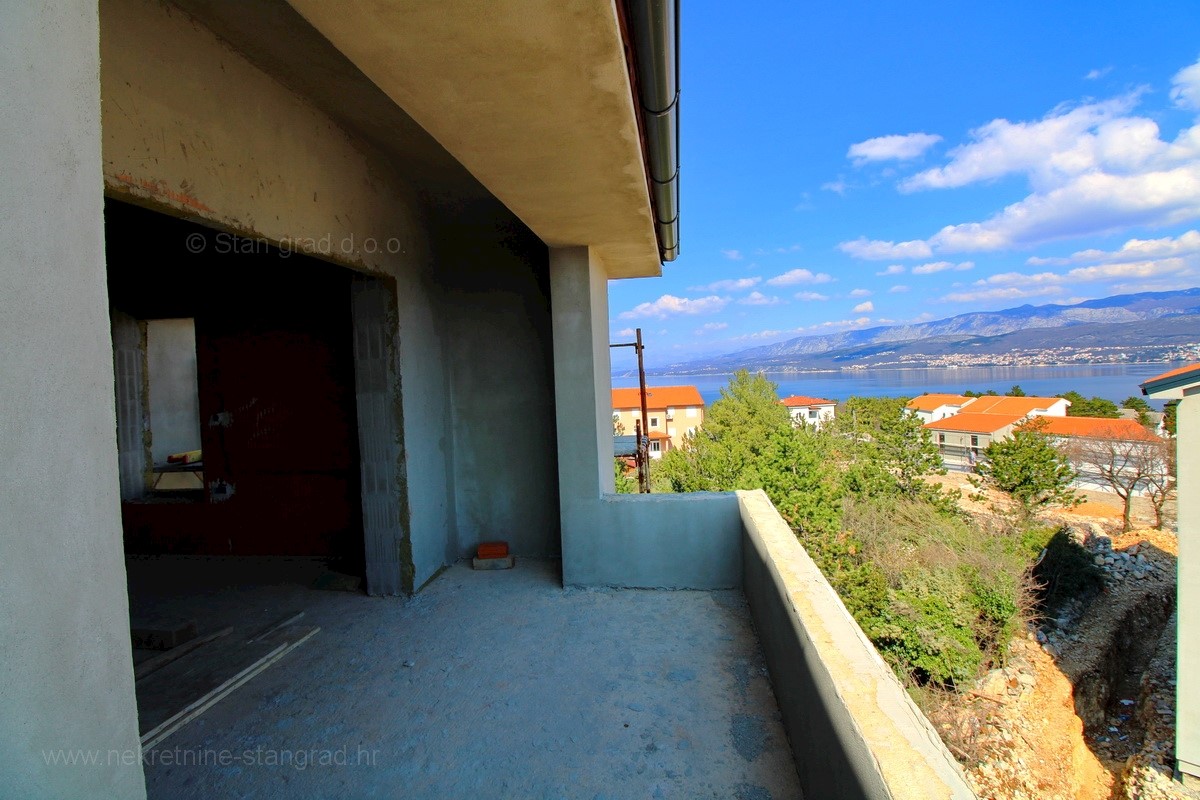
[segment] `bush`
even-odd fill
[[[801,537],[835,588],[878,649],[900,674],[919,682],[950,688],[974,678],[982,670],[1002,662],[1006,646],[1022,620],[1029,588],[1025,579],[1030,547],[1005,530],[986,528],[957,515],[947,515],[926,500],[850,499],[845,505],[843,543],[849,543],[830,553],[825,540]],[[877,575],[878,581],[863,578]]]

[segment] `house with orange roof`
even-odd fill
[[[1000,396],[984,396],[976,398],[967,408],[962,409],[963,413],[1011,414],[1023,416],[1065,417],[1071,402],[1063,398],[1027,396],[1020,397]]]
[[[1134,419],[1118,418],[1072,417],[1045,417],[1043,432],[1051,436],[1063,438],[1083,438],[1110,439],[1135,442],[1139,441],[1154,442],[1161,439]]]
[[[1180,711],[1176,721],[1175,764],[1185,786],[1200,788],[1200,362],[1165,372],[1141,384],[1142,395],[1159,400],[1177,400],[1175,441],[1176,449],[1177,533],[1178,537],[1177,626],[1178,657],[1176,680],[1176,708]]]
[[[704,413],[704,402],[696,386],[663,386],[659,387],[647,387],[646,408],[647,421],[643,428],[650,441],[650,458],[661,458],[662,454],[682,445],[685,436],[693,432],[702,425]],[[634,434],[636,420],[641,420],[641,404],[640,391],[637,387],[629,388],[615,388],[611,389],[614,433]]]
[[[926,423],[923,427],[930,432],[942,455],[943,463],[948,467],[968,468],[977,463],[982,451],[994,441],[1006,439],[1011,435],[1013,428],[1026,418],[1022,414],[970,413],[963,412],[932,422]]]
[[[818,427],[835,417],[837,401],[815,397],[794,395],[781,399],[781,404],[788,408],[794,425],[809,424]]]
[[[906,405],[906,409],[917,416],[924,423],[934,422],[959,413],[964,407],[973,402],[975,398],[955,394],[933,393],[927,393],[913,399]]]

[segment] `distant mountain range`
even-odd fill
[[[883,326],[823,335],[797,337],[783,342],[741,350],[723,355],[670,365],[651,370],[655,374],[720,374],[743,368],[776,371],[818,371],[841,369],[1010,365],[1163,361],[1194,358],[1200,342],[1200,287],[1186,290],[1122,295],[1068,305],[1028,305],[992,312],[975,312],[918,324]]]

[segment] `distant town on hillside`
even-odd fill
[[[1200,287],[1185,290],[1121,295],[1069,305],[1022,306],[993,312],[976,312],[923,323],[868,328],[824,335],[808,335],[712,357],[647,369],[650,375],[703,375],[729,373],[742,368],[782,373],[872,369],[1150,363],[1196,360],[1200,355]]]

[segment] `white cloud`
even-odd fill
[[[1200,218],[1200,165],[1199,161],[1171,169],[1132,175],[1117,175],[1095,172],[1083,175],[1052,191],[1033,194],[1009,206],[986,221],[947,226],[924,243],[938,252],[948,253],[997,250],[1026,246],[1067,238],[1110,233],[1133,226],[1162,226],[1187,222]],[[1200,129],[1198,125],[1197,138],[1200,143]]]
[[[766,284],[774,286],[785,286],[799,284],[821,284],[831,282],[833,277],[826,273],[814,273],[807,269],[794,269],[767,280]]]
[[[849,187],[847,183],[843,179],[839,178],[838,180],[824,183],[820,189],[833,192],[843,197]]]
[[[858,166],[871,162],[894,160],[904,161],[914,159],[920,156],[931,147],[942,140],[941,136],[923,133],[912,133],[904,135],[891,135],[873,138],[850,146],[847,155]]]
[[[1172,258],[1150,261],[1080,267],[1070,270],[1066,275],[1066,281],[1073,283],[1091,282],[1096,281],[1158,278],[1169,275],[1182,275],[1189,276],[1197,273],[1196,265],[1197,259]]]
[[[866,301],[855,306],[852,310],[856,313],[868,313],[874,311],[874,305],[872,301]]]
[[[926,275],[946,271],[964,271],[972,269],[975,263],[968,261],[956,263],[945,261],[940,261],[923,264],[912,268],[913,275]]]
[[[636,329],[632,328],[625,328],[620,330],[617,334],[620,337],[632,337],[636,335]]]
[[[712,322],[704,324],[701,328],[694,330],[694,335],[703,335],[712,332],[723,330],[728,328],[728,324],[723,322]]]
[[[1134,227],[1180,225],[1200,219],[1200,123],[1182,129],[1171,139],[1165,139],[1153,116],[1133,113],[1149,90],[1145,86],[1113,98],[1058,106],[1039,119],[1018,122],[999,118],[969,132],[967,141],[949,151],[945,164],[918,172],[898,184],[901,192],[954,188],[1014,175],[1023,176],[1030,186],[1027,195],[984,219],[947,225],[926,238],[895,243],[861,238],[838,246],[855,258],[922,258],[929,255],[1012,249],[1090,235],[1108,235]],[[1171,79],[1170,98],[1178,108],[1200,112],[1200,60],[1179,70]]]
[[[1157,128],[1151,120],[1124,117],[1136,104],[1139,93],[1131,93],[1115,99],[1067,108],[1058,108],[1042,119],[1034,122],[1011,122],[1005,119],[997,119],[970,132],[971,141],[949,151],[950,160],[946,165],[925,170],[901,182],[900,189],[904,191],[958,187],[1015,173],[1027,174],[1035,185],[1058,184],[1062,175],[1078,175],[1096,168],[1106,155],[1117,156],[1121,153],[1106,153],[1117,138],[1126,146],[1130,143],[1128,124],[1135,123],[1139,126],[1133,137],[1143,148],[1157,140]]]
[[[732,341],[748,341],[775,338],[787,333],[791,333],[793,331],[775,330],[765,330],[754,333],[746,334],[732,337]]]
[[[723,292],[740,291],[754,287],[761,281],[761,277],[750,277],[746,278],[720,280],[704,286],[697,286],[689,287],[689,291],[698,292]]]
[[[1197,62],[1182,69],[1173,76],[1170,97],[1177,107],[1189,110],[1200,111],[1200,59]]]
[[[898,264],[888,265],[888,267],[882,271],[874,273],[877,276],[890,276],[904,273],[907,268],[903,265]]]
[[[895,285],[888,289],[888,293],[893,294],[908,292],[909,291],[909,287],[905,285]]]
[[[1014,300],[1062,293],[1062,286],[1044,286],[1028,289],[1017,287],[999,287],[951,293],[939,299],[944,302],[952,302],[971,303],[983,301],[1002,300]]]
[[[815,330],[836,327],[860,327],[869,324],[872,320],[868,317],[865,316],[854,319],[828,321],[808,326],[808,330]]]
[[[784,301],[775,296],[767,296],[757,291],[753,292],[737,302],[746,305],[756,305],[760,306],[777,305]]]
[[[974,286],[998,286],[1011,285],[1022,286],[1035,285],[1058,284],[1064,282],[1065,277],[1054,273],[1025,274],[1014,272],[1006,272],[993,275],[975,282]]]
[[[720,253],[728,259],[737,261],[743,259],[743,255],[738,249],[722,249]]]
[[[867,260],[913,259],[929,257],[933,252],[928,243],[919,240],[907,241],[897,243],[889,241],[867,240],[864,236],[855,240],[839,243],[838,248],[852,257]]]
[[[849,297],[867,297],[873,294],[870,290],[862,288],[856,288],[849,292]]]
[[[804,301],[827,301],[830,296],[810,291],[803,291],[793,295],[796,299]]]
[[[1175,238],[1169,237],[1150,240],[1129,239],[1118,251],[1104,251],[1096,249],[1077,251],[1068,257],[1056,258],[1046,258],[1030,257],[1026,263],[1032,266],[1067,265],[1095,263],[1115,263],[1200,253],[1200,231],[1190,230]]]
[[[693,299],[677,297],[667,294],[652,302],[641,303],[634,308],[619,315],[619,319],[652,318],[663,319],[673,315],[684,314],[692,315],[717,312],[728,304],[729,300],[715,295]]]
[[[1108,74],[1114,68],[1111,66],[1104,67],[1090,70],[1084,77],[1085,80],[1096,80]]]

